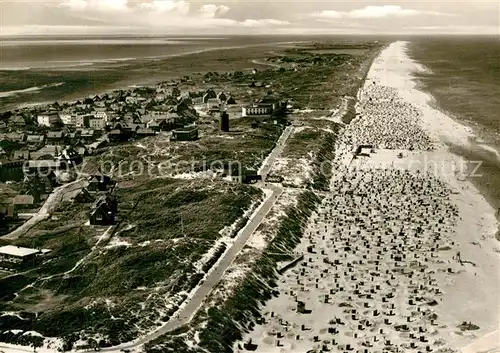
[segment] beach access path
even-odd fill
[[[262,179],[265,180],[275,161],[278,156],[283,152],[286,142],[293,132],[294,128],[293,126],[287,126],[278,140],[275,147],[265,160],[263,164],[259,170],[259,174],[262,175]]]

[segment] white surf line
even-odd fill
[[[64,84],[63,82],[59,82],[61,83],[47,84],[39,87],[37,86],[30,87],[25,89],[18,90],[6,91],[0,92],[0,98],[4,98],[16,95],[23,94],[29,94],[36,93],[42,90],[47,88],[51,88],[60,86]]]
[[[442,302],[436,309],[440,317],[450,326],[449,331],[461,320],[477,320],[480,324],[479,334],[484,334],[485,330],[490,331],[499,325],[499,310],[491,310],[500,304],[495,293],[497,289],[499,264],[498,255],[493,252],[498,242],[493,238],[498,226],[495,216],[495,211],[470,181],[458,181],[456,176],[446,175],[442,180],[459,191],[457,195],[452,195],[452,201],[459,209],[461,218],[456,228],[456,242],[463,257],[479,265],[472,271],[466,271],[455,276],[452,283],[443,284],[444,293]],[[422,112],[422,126],[439,144],[437,153],[443,161],[449,163],[462,159],[450,151],[448,143],[466,147],[470,146],[474,136],[473,130],[459,123],[435,107],[435,99],[429,94],[419,90],[413,74],[423,68],[408,56],[408,42],[397,42],[390,45],[373,66],[375,79],[382,84],[396,89],[403,100],[412,105]],[[446,338],[448,344],[456,348],[461,348],[470,343],[471,337],[455,335]],[[482,244],[480,250],[470,243],[473,241]]]
[[[500,152],[496,149],[490,146],[483,143],[477,143],[478,146],[487,151],[493,153],[496,157],[498,161],[499,163],[500,161]]]

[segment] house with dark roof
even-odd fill
[[[117,200],[114,196],[107,194],[97,200],[91,209],[89,220],[91,225],[112,225],[116,223],[116,217],[118,206]]]
[[[198,133],[198,127],[193,126],[195,127],[186,127],[178,129],[173,130],[172,133],[172,140],[177,141],[194,141],[198,139],[199,138]]]
[[[43,135],[28,135],[26,138],[26,143],[29,145],[38,145],[43,144],[45,140],[45,136]]]
[[[128,123],[123,126],[123,129],[128,130],[134,132],[135,132],[140,129],[145,128],[145,124],[139,123],[134,123],[130,122],[132,123]]]
[[[35,175],[41,172],[48,175],[48,172],[56,170],[61,170],[61,162],[58,160],[49,159],[45,160],[30,160],[22,166],[24,174],[27,176],[31,175]]]
[[[46,136],[47,143],[51,144],[52,145],[60,145],[64,144],[64,133],[61,131],[49,131]]]
[[[223,101],[227,100],[227,97],[225,93],[221,91],[221,93],[220,91],[217,95],[217,99],[218,97],[219,101],[223,102]]]
[[[9,118],[9,125],[11,126],[20,127],[24,127],[26,124],[25,118],[23,116],[19,115],[14,115]]]
[[[112,188],[115,184],[111,179],[109,176],[101,174],[97,175],[90,176],[88,180],[89,182],[87,189],[90,192],[103,192],[107,191]]]

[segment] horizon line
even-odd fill
[[[323,33],[236,33],[232,34],[224,33],[214,33],[210,34],[202,33],[194,33],[186,34],[174,33],[168,34],[130,33],[76,34],[28,34],[6,35],[0,34],[0,38],[45,37],[61,38],[62,37],[166,37],[170,36],[181,37],[195,37],[208,38],[216,36],[220,37],[216,39],[225,39],[223,37],[251,37],[266,36],[270,37],[277,36],[294,36],[298,37],[317,36],[362,36],[375,37],[379,36],[388,37],[417,36],[470,36],[499,37],[500,40],[500,33],[456,33],[444,32],[424,33],[420,32],[416,33],[400,33],[396,34],[392,33],[328,33]]]

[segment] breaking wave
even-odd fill
[[[40,87],[36,86],[24,89],[10,91],[0,92],[0,98],[4,98],[17,95],[24,94],[31,94],[36,93],[44,89],[49,88],[57,87],[62,85],[65,83],[55,83],[53,84],[49,84],[41,86]]]

